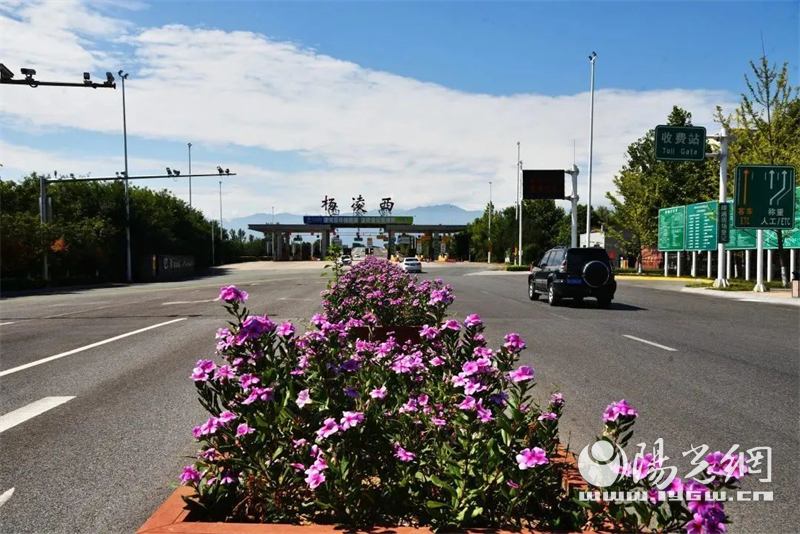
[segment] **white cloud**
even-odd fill
[[[24,6],[14,11],[15,20],[2,16],[4,60],[13,65],[35,64],[43,72],[62,71],[67,64],[78,69],[117,70],[104,40],[113,37],[133,48],[126,64],[138,66],[127,83],[129,134],[146,138],[195,142],[222,148],[227,145],[296,152],[324,166],[322,170],[286,172],[273,165],[267,156],[256,165],[224,161],[239,177],[226,180],[225,198],[231,217],[280,207],[280,211],[317,211],[320,198],[326,194],[345,200],[359,193],[373,201],[390,194],[403,206],[450,202],[472,210],[486,205],[489,180],[494,182],[494,201],[501,206],[514,201],[516,141],[521,141],[525,168],[566,168],[572,164],[573,139],[577,141],[582,202],[585,198],[588,152],[588,94],[548,96],[531,93],[506,96],[467,93],[386,72],[374,71],[285,42],[275,42],[258,33],[172,26],[137,29],[84,3],[65,8],[49,3]],[[624,159],[626,145],[665,119],[674,103],[693,111],[695,123],[710,126],[714,105],[731,101],[732,96],[722,91],[696,90],[625,91],[601,88],[595,95],[594,203],[599,203]],[[20,90],[3,92],[2,112],[36,127],[70,126],[117,135],[120,129],[120,94],[108,90]],[[195,203],[209,214],[218,209],[214,183],[199,183]],[[12,150],[14,161],[3,155],[7,167],[25,169],[34,167],[21,150]],[[96,172],[112,173],[121,167],[117,158],[106,171],[95,166]],[[58,147],[38,147],[45,152],[58,152]],[[176,188],[181,197],[186,186]]]

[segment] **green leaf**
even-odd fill
[[[439,501],[428,500],[427,503],[427,507],[433,509],[440,508],[448,506],[446,503],[438,502]]]

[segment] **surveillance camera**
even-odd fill
[[[180,171],[178,170],[173,170],[173,175],[177,177],[178,176],[180,176]]]
[[[34,69],[26,68],[22,68],[21,70],[20,68],[21,73],[27,77],[35,76],[36,72]]]
[[[170,168],[168,167],[166,167],[166,171],[167,175],[172,176],[173,173],[172,172]]]
[[[83,76],[84,81],[90,81],[90,79],[91,77],[89,72],[85,72],[84,71]]]
[[[106,77],[108,82],[110,83],[114,82],[115,79],[112,73],[110,72],[106,72]]]

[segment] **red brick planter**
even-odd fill
[[[189,511],[185,507],[184,496],[194,495],[194,489],[185,486],[176,489],[142,526],[137,530],[137,534],[301,534],[346,533],[367,532],[371,534],[433,534],[429,528],[400,527],[376,527],[367,531],[332,525],[307,525],[273,524],[206,522],[194,520],[189,517]],[[586,490],[588,486],[579,473],[575,456],[560,449],[554,459],[566,462],[562,485],[567,492]],[[512,532],[493,529],[469,529],[466,533],[481,534],[512,534]],[[544,534],[551,531],[525,530],[526,534]],[[600,534],[595,531],[581,531],[581,534]]]
[[[386,340],[390,334],[395,338],[396,342],[402,345],[407,342],[418,344],[421,342],[420,330],[423,326],[378,326],[374,327],[351,327],[349,336],[353,339],[358,339],[381,342]]]

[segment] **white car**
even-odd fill
[[[402,260],[401,264],[401,268],[406,272],[411,273],[422,273],[422,267],[420,261],[415,257],[407,257]]]

